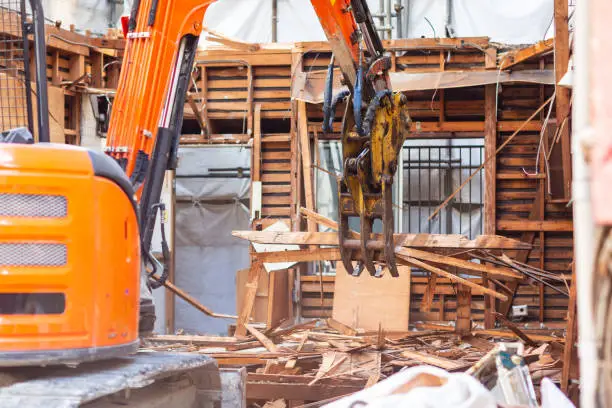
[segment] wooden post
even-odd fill
[[[241,337],[246,336],[247,330],[245,325],[248,324],[254,305],[258,287],[260,273],[266,273],[266,272],[262,264],[258,262],[252,262],[248,274],[246,288],[247,286],[243,307],[239,314],[236,324],[235,337]]]
[[[576,285],[576,280],[575,263],[572,266],[572,278],[570,290],[570,298],[568,304],[568,319],[566,329],[566,335],[563,361],[564,361],[560,386],[561,390],[571,397],[569,391],[570,380],[579,378],[577,372],[579,367],[578,360],[576,343],[577,341],[577,332],[578,328],[577,323],[577,311],[576,298],[577,294]]]
[[[563,123],[569,118],[570,108],[570,90],[566,88],[556,85],[556,111],[557,125],[562,127],[560,138],[561,143],[562,155],[564,198],[569,199],[571,195],[571,177],[572,173],[571,164],[570,128],[569,123]],[[569,47],[568,8],[568,0],[554,0],[555,51],[555,79],[557,84],[567,72],[570,52]]]
[[[489,161],[485,167],[484,217],[484,233],[488,235],[495,235],[497,231],[496,224],[496,170],[497,160],[494,159]],[[497,148],[497,114],[496,110],[497,92],[496,85],[492,84],[485,86],[485,130],[484,134],[485,142],[485,150],[484,157],[487,158],[495,155]],[[496,300],[490,296],[485,296],[485,329],[494,329],[495,323]],[[484,276],[482,283],[492,289],[495,289],[495,285]]]
[[[247,84],[249,85],[247,99],[247,107],[248,111],[247,116],[247,134],[252,137],[253,131],[253,123],[254,119],[253,115],[254,93],[254,74],[253,69],[250,64],[247,71]]]
[[[91,74],[92,86],[95,88],[103,88],[103,80],[104,76],[103,69],[104,61],[103,54],[92,50],[90,55],[91,67]]]
[[[312,160],[309,134],[308,129],[308,121],[306,107],[306,103],[303,101],[298,101],[298,135],[300,141],[303,179],[305,199],[305,205],[307,209],[316,212],[313,184]],[[310,217],[307,220],[307,230],[312,232],[317,231],[317,225],[315,220]]]
[[[459,284],[457,287],[457,315],[455,328],[457,333],[461,335],[468,335],[471,331],[472,320],[471,319],[471,290],[469,287]]]

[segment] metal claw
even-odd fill
[[[340,193],[338,199],[338,233],[340,257],[345,268],[348,274],[356,277],[360,275],[363,269],[363,268],[359,263],[355,269],[352,262],[352,250],[345,247],[344,243],[349,231],[348,216],[344,210],[344,205],[341,192],[344,183],[340,180],[338,182],[338,190]]]
[[[370,237],[372,229],[373,219],[369,217],[362,213],[360,218],[361,226],[360,230],[361,236],[360,244],[361,250],[361,258],[363,263],[371,276],[377,276],[378,273],[374,264],[372,254],[367,248],[367,243]]]
[[[392,193],[392,184],[390,183],[384,182],[382,186],[383,192],[383,232],[385,245],[384,252],[384,256],[387,266],[392,277],[398,277],[399,275],[395,260],[393,232],[394,230],[393,226],[394,220],[393,214]]]

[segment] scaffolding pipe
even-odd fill
[[[275,42],[274,43],[278,41],[278,0],[272,0],[272,42]]]
[[[396,19],[396,38],[401,39],[399,38],[403,38],[402,15],[403,5],[402,7],[401,0],[396,0],[396,2],[394,6],[395,15]]]
[[[572,189],[574,224],[574,254],[576,273],[578,328],[578,351],[580,363],[580,406],[584,408],[594,408],[598,377],[597,372],[598,362],[595,328],[593,279],[594,269],[595,227],[591,208],[590,187],[590,175],[582,147],[592,133],[590,98],[591,84],[589,71],[591,64],[589,47],[591,40],[591,24],[589,17],[592,0],[582,0],[576,3],[575,45],[574,56],[575,66],[573,86],[573,102],[572,161],[573,166]]]

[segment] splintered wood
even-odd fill
[[[330,319],[324,320],[316,319],[297,324],[289,323],[270,329],[264,327],[247,324],[248,336],[236,337],[161,335],[144,340],[144,351],[172,351],[202,353],[214,357],[220,366],[247,366],[247,400],[262,406],[268,401],[275,406],[292,406],[301,405],[296,401],[322,401],[353,393],[387,378],[403,368],[425,364],[435,366],[451,372],[464,372],[470,369],[500,341],[520,341],[526,335],[531,345],[526,345],[524,354],[536,386],[543,375],[556,380],[560,379],[563,362],[563,333],[540,330],[523,331],[520,335],[510,330],[472,330],[460,335],[451,327],[437,326],[419,331],[388,332],[381,330],[364,331]]]

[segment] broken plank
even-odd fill
[[[263,263],[274,263],[297,262],[304,262],[321,261],[330,260],[328,261],[340,260],[340,251],[336,248],[315,248],[314,250],[310,249],[267,252],[258,253],[254,255],[257,260]]]
[[[255,374],[249,373],[247,378],[246,395],[247,399],[259,400],[257,399],[281,398],[292,400],[317,401],[346,395],[362,390],[366,383],[366,379],[341,379],[335,378],[327,379],[323,378],[319,383],[309,386],[308,383],[313,377],[301,376],[275,375]]]
[[[419,267],[447,278],[454,282],[468,286],[477,292],[483,294],[487,294],[502,300],[506,300],[507,296],[490,289],[484,287],[473,282],[455,275],[436,267],[411,257],[403,252],[405,249],[396,248],[396,255],[403,260],[412,266]]]
[[[252,334],[267,350],[273,353],[275,353],[279,352],[278,347],[268,338],[262,333],[260,332],[251,325],[247,324],[245,326],[248,332]]]
[[[522,279],[524,276],[507,268],[496,268],[483,264],[479,264],[461,259],[451,257],[414,249],[407,248],[402,251],[408,255],[415,258],[427,261],[451,266],[469,270],[474,272],[490,274],[491,275],[508,277],[516,279]]]
[[[245,336],[247,331],[246,326],[250,319],[255,303],[256,296],[258,288],[260,274],[264,271],[263,264],[258,262],[256,262],[251,264],[248,274],[247,289],[243,305],[243,309],[241,310],[237,320],[235,334],[237,337],[241,337]]]
[[[357,330],[336,320],[332,318],[328,318],[327,321],[327,325],[332,328],[344,335],[353,336],[357,335]]]
[[[510,321],[503,315],[497,312],[494,312],[494,317],[515,334],[528,345],[537,347],[537,343],[532,340],[529,336],[519,329],[517,325]]]
[[[318,224],[323,226],[338,231],[338,224],[337,222],[317,213],[306,208],[302,207],[300,210],[300,214],[310,220],[314,221]],[[354,231],[350,230],[348,235],[352,237],[350,238],[358,239],[360,238],[360,234]]]
[[[448,359],[414,351],[404,350],[406,351],[402,351],[401,355],[406,358],[418,361],[421,363],[430,365],[438,367],[444,369],[448,371],[457,371],[471,367],[472,363],[459,362]]]
[[[156,342],[191,343],[200,345],[215,346],[236,345],[242,341],[235,337],[191,335],[156,335],[151,337],[146,338],[147,341]]]

